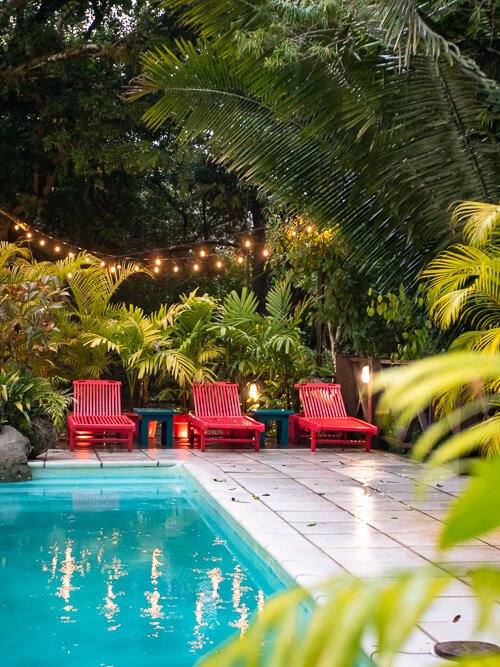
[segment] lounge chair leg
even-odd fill
[[[127,435],[128,439],[128,451],[132,451],[132,437],[133,435],[132,430],[130,430]]]
[[[255,431],[254,434],[254,446],[255,452],[259,452],[260,448],[260,433],[257,431]]]
[[[70,451],[74,451],[75,445],[75,434],[73,429],[70,429],[69,432],[69,447]]]
[[[311,451],[314,452],[316,451],[316,441],[317,435],[316,431],[311,431]]]
[[[366,443],[365,450],[366,452],[370,452],[371,448],[372,433],[367,433],[366,436]]]

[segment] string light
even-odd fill
[[[158,266],[155,266],[154,268],[154,272],[157,273],[159,273],[159,269],[160,270]]]
[[[202,249],[200,252],[200,255],[203,259],[206,255],[206,251]]]
[[[44,239],[41,239],[39,243],[41,247],[42,246],[45,246],[45,242],[46,243]]]
[[[222,263],[219,259],[216,263],[216,267],[219,269],[222,268]]]
[[[247,239],[244,244],[246,248],[250,248],[251,246],[251,241]]]
[[[56,245],[54,249],[56,253],[60,252],[60,246],[58,245]]]
[[[19,226],[17,223],[14,227],[14,228],[16,231],[19,230]]]
[[[269,251],[266,249],[264,249],[262,254],[263,254],[264,257],[268,257],[269,255]]]
[[[307,230],[308,233],[311,233],[313,231],[313,227],[310,225],[308,225]]]
[[[69,258],[73,258],[74,257],[74,253],[73,252],[69,252],[68,255]]]
[[[135,265],[134,269],[136,272],[139,271],[139,266],[137,265]]]
[[[101,267],[105,267],[106,264],[105,261],[101,261],[100,264]]]
[[[175,265],[173,268],[173,270],[176,274],[179,270],[179,267]]]
[[[70,272],[68,272],[67,277],[69,279],[73,278],[72,277],[72,273]]]
[[[196,272],[200,270],[198,269],[200,268],[198,264],[196,262],[193,266],[193,270]]]
[[[242,264],[244,260],[244,258],[240,256],[238,256],[237,260],[239,264]]]
[[[291,235],[293,237],[297,236],[296,235],[296,231],[294,230],[292,230]]]
[[[110,271],[111,273],[115,273],[116,269],[115,266],[111,266]]]
[[[28,239],[31,239],[33,235],[32,234],[31,232],[28,232],[26,235]]]
[[[155,262],[155,263],[157,266],[161,265],[161,261],[160,259],[156,259]]]
[[[121,264],[118,264],[117,267],[118,270],[121,270],[122,267]]]

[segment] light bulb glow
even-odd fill
[[[119,264],[118,266],[117,264],[117,269],[120,270],[121,270],[122,266]]]
[[[198,269],[200,268],[198,264],[196,262],[193,266],[193,270],[196,272],[200,270]]]
[[[100,263],[101,267],[105,267],[106,264],[105,261],[101,261]]]
[[[250,248],[251,246],[251,241],[247,239],[244,244],[246,248]]]
[[[253,383],[251,385],[250,383],[248,394],[249,398],[255,401],[258,399],[259,395],[258,387],[257,384]]]
[[[241,264],[242,264],[244,260],[243,257],[239,256],[237,259],[238,263]]]
[[[156,258],[155,263],[158,267],[161,263],[161,260],[160,259],[157,259]]]
[[[313,227],[310,225],[308,225],[307,228],[307,232],[310,233],[313,231]]]
[[[15,230],[19,230],[19,225],[16,224],[14,227]]]
[[[115,266],[111,266],[110,271],[111,273],[115,273],[116,271],[116,270]]]
[[[45,246],[45,242],[46,243],[44,239],[41,239],[43,240],[39,240],[41,241],[39,242],[41,246]]]
[[[154,272],[157,273],[159,273],[159,267],[157,266],[154,267]]]
[[[202,249],[200,252],[200,255],[202,258],[206,256],[206,251]]]
[[[72,278],[72,273],[70,272],[68,272],[67,277],[67,278],[71,279],[69,278]]]
[[[32,234],[31,232],[28,232],[26,236],[27,236],[28,239],[31,239],[33,235]]]
[[[216,263],[216,267],[220,269],[221,267],[222,269],[222,263],[219,259]]]
[[[366,384],[370,383],[371,379],[370,365],[366,365],[362,367],[361,376],[361,378],[362,382]]]
[[[136,272],[139,271],[139,266],[137,265],[135,265],[134,269]]]
[[[264,249],[262,254],[263,254],[264,257],[268,257],[269,255],[269,251],[266,249]]]
[[[173,270],[176,274],[179,270],[179,267],[178,266],[175,266],[174,265]]]
[[[54,249],[56,253],[60,252],[60,246],[58,245],[56,245]]]
[[[75,253],[72,252],[68,253],[68,257],[71,258],[75,257],[74,256],[74,254]]]

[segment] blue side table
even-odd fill
[[[150,421],[154,421],[161,422],[162,426],[161,433],[161,447],[173,448],[173,416],[178,412],[170,409],[140,408],[134,408],[133,412],[139,415],[138,431],[138,443],[140,447],[148,447],[148,425]]]
[[[276,422],[277,428],[277,443],[280,448],[288,446],[289,434],[289,419],[291,415],[295,414],[293,410],[269,409],[259,409],[250,411],[248,413],[258,421],[266,425],[271,422]],[[265,447],[265,431],[260,436],[260,444],[261,448]]]

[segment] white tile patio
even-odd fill
[[[396,666],[415,667],[440,663],[431,651],[435,642],[475,638],[496,643],[500,642],[500,611],[491,614],[498,627],[477,634],[474,623],[477,613],[467,578],[468,570],[482,563],[500,565],[500,536],[499,531],[441,554],[435,547],[436,537],[443,526],[442,516],[467,483],[468,479],[443,471],[431,478],[423,476],[426,467],[378,450],[368,454],[358,450],[320,450],[314,454],[304,449],[250,451],[216,450],[205,452],[183,449],[146,449],[132,451],[82,451],[52,450],[34,464],[39,468],[80,466],[105,467],[147,467],[179,463],[247,533],[252,540],[266,550],[297,584],[307,588],[321,602],[321,593],[314,590],[326,577],[341,573],[370,578],[380,576],[389,579],[405,568],[433,567],[434,576],[443,577],[446,571],[454,571],[454,579],[426,613],[396,662]],[[376,647],[367,640],[365,650],[376,658]]]

